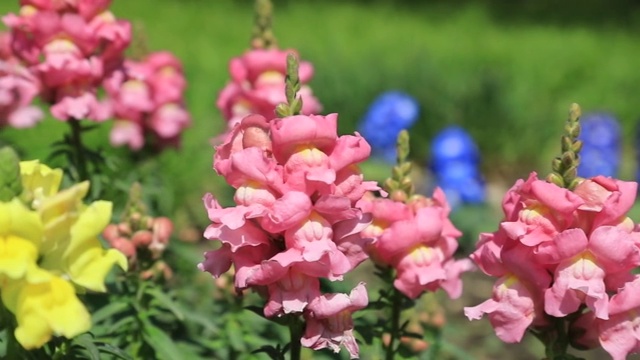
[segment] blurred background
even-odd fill
[[[297,48],[301,57],[315,65],[315,76],[310,85],[324,107],[323,113],[339,113],[339,133],[353,133],[373,100],[387,90],[400,90],[414,97],[419,104],[419,118],[411,129],[412,155],[417,167],[427,167],[431,140],[446,126],[457,125],[465,129],[475,141],[481,154],[481,171],[488,185],[489,203],[496,205],[516,178],[526,178],[533,169],[544,177],[550,170],[550,160],[559,153],[559,141],[570,103],[578,102],[584,112],[608,112],[620,122],[622,156],[619,178],[634,181],[636,167],[634,138],[640,117],[638,102],[640,91],[640,2],[629,0],[597,1],[507,0],[389,0],[333,1],[275,0],[274,32],[281,48]],[[166,215],[173,216],[185,232],[180,236],[197,238],[208,221],[200,200],[205,192],[214,192],[225,206],[231,204],[231,193],[212,168],[213,149],[209,141],[226,127],[214,103],[218,93],[229,79],[227,61],[249,49],[253,18],[253,0],[114,0],[112,11],[119,17],[133,21],[136,40],[131,52],[169,50],[182,60],[188,81],[187,104],[194,123],[184,134],[181,150],[167,150],[161,155],[158,206]],[[2,129],[1,140],[14,144],[32,157],[47,158],[51,142],[60,139],[68,126],[51,119],[28,130]],[[477,230],[495,231],[500,214],[496,206],[495,212],[474,213]],[[378,181],[389,175],[389,166],[365,164],[365,172]],[[108,125],[88,137],[95,146],[108,147]],[[19,1],[1,1],[0,13],[17,12]],[[490,335],[487,320],[468,326],[483,326],[476,340]],[[466,306],[481,302],[487,291],[474,295],[463,301]],[[490,341],[485,355],[505,346],[496,340]],[[467,215],[458,216],[457,225],[470,219]],[[120,156],[131,156],[127,149],[118,149]],[[124,193],[131,179],[122,179],[122,185]],[[471,247],[477,232],[470,233]],[[456,302],[447,305],[460,309]]]

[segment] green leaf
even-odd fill
[[[171,360],[183,358],[181,352],[170,337],[161,329],[157,327],[147,320],[143,319],[143,337],[148,344],[155,350],[157,358]]]
[[[92,320],[94,324],[98,324],[105,320],[114,316],[126,310],[131,308],[129,302],[120,301],[112,302],[96,311],[92,315]]]
[[[110,344],[104,343],[100,343],[98,346],[98,351],[99,349],[100,353],[107,354],[114,356],[119,359],[126,360],[133,360],[133,357],[127,353],[123,350]]]
[[[233,349],[241,352],[245,352],[246,350],[245,344],[243,340],[242,328],[239,324],[236,319],[231,319],[227,322],[227,326],[225,327],[226,333],[228,337],[229,342]]]
[[[183,321],[185,317],[175,301],[171,297],[164,293],[157,287],[147,289],[146,293],[151,296],[162,306],[168,310],[173,313],[178,320]]]
[[[98,348],[94,342],[93,336],[86,333],[76,337],[72,341],[71,346],[79,349],[81,353],[82,353],[92,360],[100,360],[100,354]]]
[[[111,325],[106,333],[107,334],[111,334],[116,331],[122,330],[122,328],[126,326],[135,321],[135,317],[133,316],[127,316],[117,321]]]

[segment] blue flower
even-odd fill
[[[582,117],[581,122],[581,132],[579,139],[583,141],[583,147],[580,154],[581,160],[578,169],[578,176],[588,178],[600,175],[616,177],[621,159],[621,131],[619,123],[612,115],[604,113],[591,113]]]
[[[476,165],[479,163],[480,157],[479,151],[471,136],[463,128],[456,126],[451,126],[441,131],[434,139],[431,146],[432,158],[432,168],[436,173],[440,167],[447,166],[453,161],[458,161]]]
[[[395,163],[396,159],[396,144],[398,134],[404,129],[408,129],[415,123],[419,116],[419,104],[414,98],[405,93],[397,91],[391,91],[383,94],[376,98],[360,123],[358,130],[363,137],[368,141],[372,148],[372,152],[373,156],[380,157],[391,163]]]
[[[480,204],[486,201],[486,188],[484,180],[479,170],[480,155],[477,146],[469,134],[463,128],[452,126],[441,131],[434,139],[431,147],[432,157],[431,169],[434,173],[437,186],[441,187],[447,196],[449,202],[454,209],[461,204]]]

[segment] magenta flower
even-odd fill
[[[229,66],[231,80],[220,93],[216,103],[228,125],[227,128],[230,130],[249,114],[259,114],[269,120],[275,117],[274,109],[280,103],[286,102],[285,89],[286,59],[288,54],[296,51],[289,50],[267,49],[253,49],[238,57],[231,60]],[[307,62],[301,62],[299,68],[299,75],[302,86],[298,94],[303,99],[303,107],[301,113],[305,115],[318,114],[321,109],[321,105],[313,95],[311,89],[306,85],[311,79],[313,75],[313,66]]]

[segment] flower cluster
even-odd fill
[[[526,181],[518,180],[503,199],[504,219],[496,232],[481,234],[477,250],[470,256],[485,273],[498,279],[494,286],[492,298],[477,306],[465,309],[465,314],[471,319],[479,319],[486,313],[499,338],[506,342],[519,342],[528,328],[538,333],[557,328],[554,322],[565,319],[571,323],[570,339],[575,346],[595,346],[598,342],[616,359],[624,359],[628,352],[640,349],[634,330],[640,303],[637,299],[638,279],[630,271],[640,265],[639,233],[633,222],[626,215],[635,200],[637,184],[600,176],[581,180],[572,192],[539,178],[533,172]]]
[[[359,127],[359,131],[372,146],[372,156],[383,158],[386,162],[394,164],[396,161],[396,140],[401,130],[410,128],[417,120],[419,116],[419,104],[414,98],[405,93],[397,91],[391,91],[383,94],[376,98],[361,121]]]
[[[358,204],[364,211],[373,215],[373,222],[362,232],[362,236],[374,238],[374,242],[368,248],[368,253],[375,262],[391,266],[397,270],[394,286],[409,298],[415,299],[426,291],[435,291],[440,288],[444,289],[451,298],[458,298],[462,291],[461,273],[473,268],[469,259],[455,260],[453,256],[458,246],[457,239],[463,234],[454,227],[448,217],[450,210],[444,193],[438,187],[434,192],[432,199],[419,195],[412,196],[407,203],[381,198],[364,197]]]
[[[104,278],[115,263],[124,269],[127,265],[125,257],[115,250],[104,250],[97,237],[111,218],[111,202],[97,201],[85,206],[82,201],[90,187],[87,181],[59,191],[62,174],[60,169],[53,170],[35,161],[20,162],[21,183],[22,191],[20,196],[0,203],[0,280],[3,305],[16,316],[17,322],[15,337],[25,349],[39,348],[54,335],[61,335],[69,338],[89,330],[91,323],[89,312],[75,294],[77,290],[105,291]]]
[[[79,119],[106,120],[110,115],[110,107],[97,99],[97,88],[106,76],[120,65],[125,50],[131,39],[131,27],[128,22],[116,19],[109,9],[110,1],[79,0],[75,1],[31,0],[22,0],[19,14],[7,14],[3,19],[5,25],[11,29],[11,46],[13,55],[22,61],[29,70],[39,81],[41,97],[48,103],[52,104],[51,111],[54,117],[61,120]]]
[[[24,128],[33,126],[43,118],[43,114],[41,110],[31,104],[33,100],[38,94],[40,87],[38,79],[19,63],[17,59],[13,57],[10,46],[10,33],[0,32],[0,127],[7,125],[17,128]]]
[[[581,151],[581,161],[578,167],[578,175],[587,178],[600,175],[607,176],[616,176],[621,160],[621,134],[620,125],[614,117],[605,113],[592,113],[584,116],[581,121],[581,132],[579,138],[583,144]]]
[[[203,199],[212,224],[205,231],[205,238],[221,240],[221,248],[205,253],[205,260],[198,267],[218,277],[233,265],[235,272],[234,282],[237,290],[256,288],[268,298],[263,313],[269,317],[291,314],[303,315],[308,324],[301,344],[316,349],[328,347],[337,351],[343,344],[353,356],[357,356],[358,348],[352,333],[351,313],[366,306],[368,299],[363,284],[358,286],[349,294],[321,295],[319,279],[341,280],[343,276],[367,258],[364,249],[368,240],[361,237],[359,232],[369,224],[369,219],[355,206],[365,192],[378,189],[375,183],[365,181],[356,164],[369,157],[370,147],[360,135],[337,136],[337,114],[322,116],[295,115],[269,121],[261,115],[254,114],[244,118],[235,126],[225,142],[217,147],[213,167],[235,190],[234,200],[237,206],[224,208],[209,193]]]
[[[227,123],[227,127],[230,132],[244,117],[250,114],[258,114],[268,119],[275,117],[274,109],[277,105],[286,101],[285,88],[285,81],[287,62],[287,54],[296,52],[289,50],[281,50],[273,49],[253,49],[248,51],[240,57],[233,58],[230,62],[229,68],[231,80],[220,93],[216,103]],[[305,115],[318,114],[321,109],[321,105],[307,84],[313,76],[313,66],[307,62],[301,62],[299,68],[299,78],[301,87],[298,93],[303,103],[301,113]]]
[[[485,184],[479,169],[480,156],[478,148],[469,134],[463,128],[452,126],[441,131],[434,139],[431,147],[432,157],[431,168],[436,178],[436,184],[442,188],[454,208],[463,203],[472,204],[479,204],[485,202]]]
[[[127,145],[134,150],[140,150],[145,143],[145,135],[150,135],[154,138],[156,146],[178,145],[180,134],[190,123],[190,115],[184,108],[183,94],[186,84],[180,61],[168,52],[156,52],[149,55],[141,61],[126,60],[122,68],[115,72],[105,83],[105,87],[111,99],[115,120],[110,137],[111,144],[115,146]]]
[[[128,219],[117,224],[110,224],[103,230],[103,236],[108,243],[127,257],[130,266],[135,266],[137,262],[139,252],[144,251],[149,253],[151,259],[159,259],[168,245],[173,229],[173,223],[169,218],[163,217],[154,218],[142,215],[138,213],[134,213]]]

